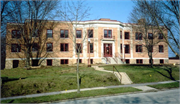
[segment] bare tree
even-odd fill
[[[144,8],[143,11],[147,13],[145,14],[154,21],[155,25],[159,31],[163,34],[163,36],[166,42],[174,54],[179,57],[179,51],[180,47],[179,38],[179,1],[174,0],[160,1],[156,0],[152,1],[146,1],[148,0],[141,1],[137,0],[135,3],[136,7]],[[163,30],[165,28],[166,29],[168,30],[168,37],[166,37],[166,35],[163,31]],[[163,28],[161,27],[164,26],[164,28]]]
[[[17,44],[22,46],[21,50],[23,51],[25,57],[27,70],[28,68],[29,70],[31,65],[30,61],[34,56],[37,60],[38,59],[38,64],[41,64],[42,60],[39,63],[39,58],[46,57],[47,57],[48,53],[44,53],[45,49],[46,42],[47,38],[43,36],[43,32],[45,28],[53,29],[53,28],[55,25],[55,23],[48,24],[47,20],[55,18],[57,15],[57,11],[59,8],[57,7],[59,3],[59,1],[45,1],[37,0],[33,1],[29,0],[30,1],[10,1],[9,7],[13,13],[12,13],[5,18],[10,18],[10,22],[14,22],[16,24],[11,24],[6,28],[12,28],[17,30],[15,34],[17,35],[18,34],[20,36],[13,39],[14,41],[15,39]],[[8,37],[6,37],[6,42],[9,46],[12,41],[12,38]],[[12,35],[8,35],[13,37],[14,33],[10,31],[9,31],[5,32]],[[32,53],[33,48],[36,52],[37,51],[36,53]],[[19,56],[20,57],[21,57],[20,53]]]
[[[77,74],[77,93],[80,93],[80,84],[79,79],[80,81],[79,68],[79,62],[80,54],[82,51],[82,47],[84,46],[77,44],[77,39],[79,34],[78,31],[76,32],[77,29],[81,27],[77,26],[80,25],[83,20],[88,18],[90,14],[89,13],[90,9],[85,2],[86,1],[79,0],[77,1],[70,1],[65,3],[63,8],[65,9],[61,11],[61,14],[62,20],[66,21],[66,26],[67,24],[70,31],[70,37],[73,43],[73,47],[77,56],[78,60],[77,58],[77,66],[76,70]],[[80,40],[81,45],[83,43],[87,40],[87,34],[88,34],[86,30],[84,35],[83,33],[83,38],[81,39]]]

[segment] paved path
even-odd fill
[[[160,84],[171,83],[175,81],[164,81],[162,82],[157,82],[147,83],[137,84],[123,85],[111,86],[101,87],[87,88],[82,88],[81,91],[85,91],[92,90],[101,89],[114,88],[129,87],[135,87],[142,86],[151,85]],[[26,98],[35,97],[44,96],[53,95],[67,93],[75,92],[78,90],[74,89],[72,90],[63,91],[53,92],[46,93],[34,94],[28,95],[18,96],[3,98],[0,99],[2,100],[15,99],[22,98]]]
[[[96,66],[91,66],[96,70],[106,72],[113,73],[121,83],[122,84],[132,84],[133,83],[129,77],[125,72],[119,72],[119,73],[115,71],[116,72],[105,70],[104,69],[104,68]]]
[[[76,100],[71,100],[63,102],[61,101],[57,102],[49,103],[48,104],[133,104],[131,103],[136,104],[179,104],[179,89],[174,89],[172,90],[160,91],[156,92],[140,93],[133,94],[119,95],[112,96],[100,97],[86,99]],[[41,103],[43,104],[47,104],[48,103]]]

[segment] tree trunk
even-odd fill
[[[78,51],[78,56],[77,69],[76,68],[77,72],[76,70],[77,74],[77,86],[78,90],[77,88],[77,93],[80,93],[80,89],[79,78],[79,53]]]

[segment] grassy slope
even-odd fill
[[[22,95],[32,94],[39,93],[47,92],[60,91],[72,89],[76,89],[77,88],[76,79],[76,67],[73,67],[64,66],[60,67],[53,67],[30,70],[27,70],[18,68],[14,69],[9,69],[1,70],[1,76],[4,80],[7,76],[9,81],[4,83],[1,88],[1,96],[4,97]],[[119,83],[116,78],[113,74],[104,72],[96,71],[92,68],[82,67],[80,67],[80,76],[82,77],[81,82],[81,88],[93,87],[106,86],[115,85],[119,85]],[[23,79],[19,80],[20,76]]]
[[[179,83],[178,82],[174,82],[174,83],[160,84],[156,85],[150,85],[148,86],[153,87],[157,89],[164,89],[177,88],[179,87]]]
[[[171,80],[167,78],[156,72],[155,70],[157,70],[166,75],[169,76],[169,74],[159,66],[154,67],[154,69],[149,67],[150,66],[143,66],[127,65],[116,65],[115,67],[117,68],[119,72],[126,72],[130,78],[133,82],[134,83],[140,83],[153,82],[164,81]],[[173,77],[177,80],[179,80],[179,67],[173,67],[172,73]],[[104,70],[113,70],[113,66],[102,66],[106,69]]]
[[[2,103],[10,103],[8,102],[15,103],[38,103],[45,102],[56,101],[70,99],[78,98],[83,97],[89,97],[103,95],[115,94],[122,93],[130,92],[141,91],[141,90],[129,87],[125,87],[127,88],[116,88],[108,89],[98,90],[84,91],[79,94],[75,93],[77,92],[71,93],[62,94],[56,95],[46,96],[31,98],[16,99],[12,100],[6,100],[0,102]]]

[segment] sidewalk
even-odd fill
[[[115,88],[128,87],[132,87],[140,89],[144,91],[146,91],[146,89],[150,89],[145,85],[151,85],[162,84],[176,82],[174,81],[162,81],[164,82],[159,82],[145,83],[137,84],[123,85],[111,86],[101,87],[87,88],[83,88],[79,91],[84,91],[93,90],[102,89]],[[44,96],[53,95],[67,93],[76,92],[77,90],[78,89],[75,89],[71,90],[64,91],[52,92],[46,93],[34,94],[28,95],[18,96],[3,98],[0,99],[2,100],[15,99],[22,98],[26,98],[37,97]],[[179,79],[178,81],[180,81]]]

